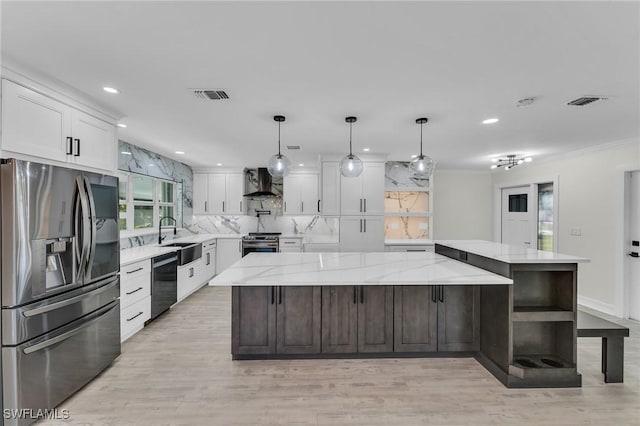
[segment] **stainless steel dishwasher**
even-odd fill
[[[151,322],[177,302],[177,269],[178,257],[176,253],[169,253],[169,254],[158,256],[152,259],[151,307],[151,317],[146,323]]]

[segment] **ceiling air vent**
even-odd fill
[[[191,89],[196,97],[207,100],[223,100],[230,99],[228,95],[224,90],[206,89]]]
[[[299,145],[287,145],[287,149],[290,150],[301,150],[301,146]]]
[[[567,103],[567,105],[574,106],[584,106],[593,103],[597,101],[601,101],[609,99],[608,97],[598,96],[585,96],[578,98]]]

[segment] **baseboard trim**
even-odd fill
[[[616,317],[620,317],[615,313],[615,308],[613,305],[604,303],[600,301],[584,296],[578,296],[577,300],[578,304],[595,310],[603,313],[609,315]]]

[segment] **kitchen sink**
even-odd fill
[[[194,261],[202,257],[202,243],[175,242],[173,243],[163,244],[162,247],[180,247],[180,250],[177,251],[178,259],[178,266],[185,265]]]

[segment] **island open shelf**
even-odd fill
[[[346,358],[393,357],[473,356],[508,387],[580,386],[580,377],[575,366],[575,300],[575,279],[576,265],[560,264],[552,266],[529,264],[518,268],[508,264],[491,264],[494,260],[473,254],[461,255],[457,249],[445,246],[444,254],[428,253],[251,253],[211,281],[213,285],[232,286],[232,335],[231,350],[233,359]],[[522,286],[516,291],[514,283],[522,280]]]

